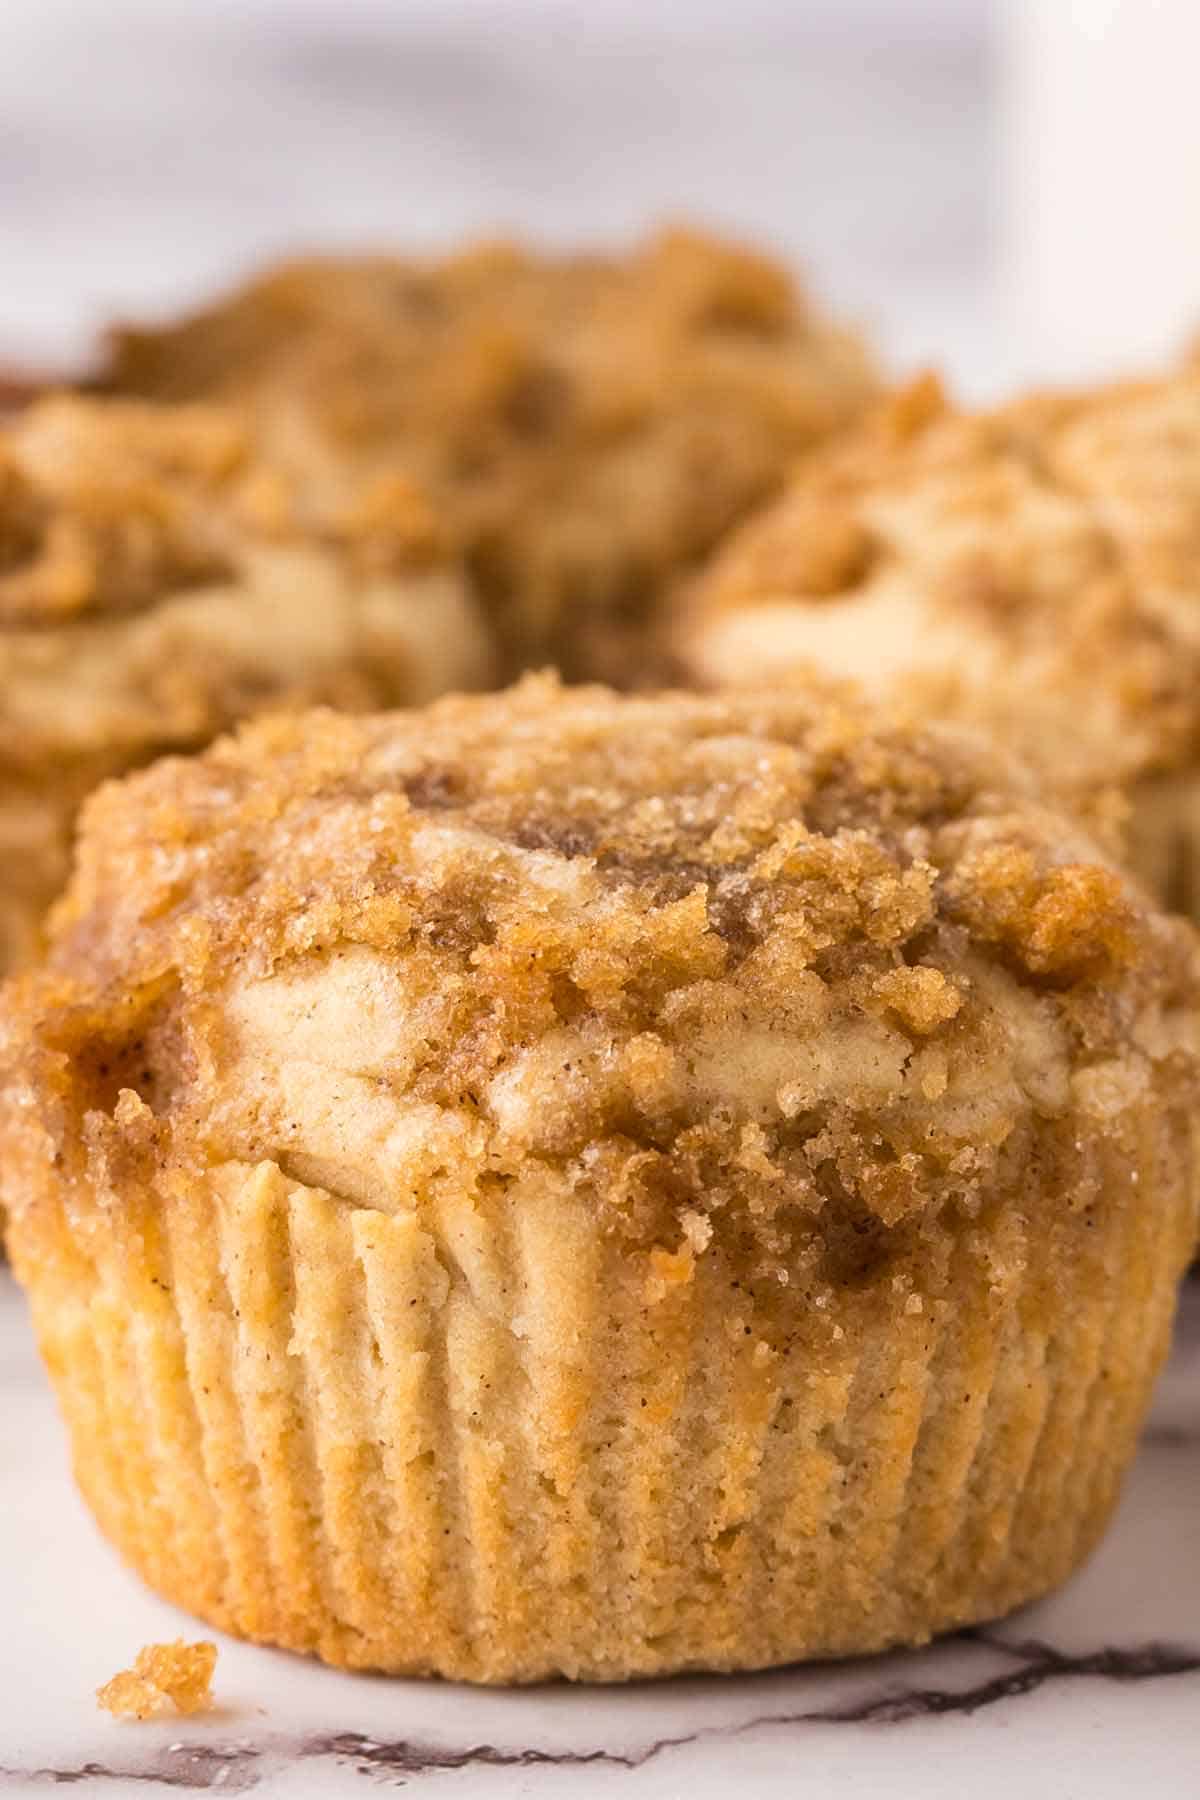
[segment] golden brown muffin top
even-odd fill
[[[229,574],[228,521],[234,480],[244,465],[246,445],[234,421],[217,412],[198,408],[162,412],[132,404],[110,406],[62,397],[42,402],[9,429],[0,445],[0,627],[59,623],[85,615],[136,610],[168,591]]]
[[[200,743],[267,704],[328,702],[360,707],[428,697],[450,685],[472,685],[491,666],[483,630],[423,495],[401,476],[366,485],[336,511],[317,516],[286,478],[253,453],[244,426],[222,409],[56,395],[36,401],[0,431],[0,789],[8,776],[74,791],[68,761],[84,786],[159,749]],[[462,632],[471,640],[456,658],[453,641]]]
[[[68,622],[86,616],[137,611],[181,589],[230,577],[248,540],[306,533],[358,546],[365,559],[383,560],[383,547],[360,542],[388,531],[387,552],[397,564],[427,562],[439,551],[436,524],[427,504],[412,485],[359,493],[354,505],[324,520],[307,516],[285,478],[252,456],[247,432],[231,413],[209,406],[158,407],[139,402],[91,399],[63,394],[38,401],[11,422],[0,440],[0,628]]]
[[[540,678],[495,697],[444,700],[424,713],[349,719],[326,713],[260,723],[191,760],[171,760],[100,792],[86,808],[76,876],[54,919],[45,967],[13,985],[6,1020],[10,1121],[69,1170],[84,1156],[102,1183],[136,1157],[143,1189],[171,1166],[270,1158],[294,1176],[385,1212],[423,1206],[442,1189],[492,1194],[538,1170],[593,1196],[614,1230],[667,1247],[720,1230],[778,1271],[799,1231],[878,1232],[950,1206],[968,1218],[1036,1173],[1037,1158],[1076,1156],[1157,1081],[1194,1079],[1195,956],[1185,928],[1160,916],[991,750],[965,736],[892,725],[817,694],[625,698]]]
[[[816,317],[788,273],[769,258],[689,230],[663,231],[626,257],[538,255],[510,244],[487,244],[435,262],[394,257],[313,258],[280,267],[174,328],[117,333],[108,382],[118,390],[169,400],[221,397],[248,407],[272,456],[303,474],[318,494],[401,461],[436,497],[501,618],[516,658],[587,659],[593,608],[612,629],[614,609],[647,610],[654,586],[706,551],[733,520],[778,484],[791,457],[859,413],[878,385],[858,342]],[[575,616],[559,640],[559,613],[568,606]]]
[[[1074,784],[1126,780],[1190,762],[1200,742],[1200,371],[1062,395],[1038,393],[991,413],[956,411],[931,377],[912,384],[843,445],[809,458],[784,496],[732,539],[689,599],[679,639],[685,660],[703,677],[748,683],[805,663],[865,681],[872,689],[991,726],[1022,745],[1044,768]]]

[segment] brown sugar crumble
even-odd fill
[[[117,1719],[150,1720],[173,1712],[189,1716],[208,1710],[212,1704],[212,1680],[217,1658],[216,1645],[209,1641],[188,1643],[181,1639],[170,1643],[145,1645],[138,1653],[131,1668],[120,1672],[96,1692],[99,1706]]]
[[[191,751],[249,714],[321,702],[351,711],[426,700],[450,687],[475,687],[495,676],[488,631],[423,494],[398,473],[355,494],[353,503],[319,516],[303,507],[285,477],[255,455],[245,428],[232,414],[210,406],[171,406],[58,394],[36,400],[0,429],[0,859],[6,871],[0,898],[0,972],[35,952],[44,911],[65,880],[77,805],[96,784],[171,750]]]
[[[1075,1068],[1102,1057],[1138,1061],[1127,1020],[1173,1010],[1192,985],[1188,948],[1017,771],[965,735],[900,726],[817,691],[629,699],[533,677],[505,695],[448,699],[421,714],[269,721],[191,761],[170,761],[90,802],[74,884],[55,914],[52,950],[33,989],[15,989],[14,1014],[73,1098],[50,1123],[57,1154],[98,1167],[150,1155],[201,1168],[223,1158],[281,1158],[290,1172],[388,1213],[442,1187],[473,1196],[537,1162],[599,1197],[609,1229],[674,1253],[689,1216],[755,1247],[755,1268],[790,1269],[847,1209],[888,1223],[978,1203],[1040,1111],[1060,1108]],[[338,1115],[313,1106],[306,1069],[337,1069]],[[394,1104],[417,1124],[384,1138],[380,1109]],[[443,1139],[476,1147],[444,1163]]]
[[[1174,909],[1200,911],[1200,634],[1200,370],[1192,366],[1149,380],[1060,393],[1032,393],[986,413],[962,410],[927,376],[891,398],[862,424],[801,462],[784,494],[733,534],[678,606],[671,634],[680,664],[701,684],[754,686],[809,674],[851,680],[920,718],[941,714],[984,729],[1034,762],[1045,782],[1100,823],[1116,792],[1125,795],[1132,863]]]
[[[390,471],[398,458],[432,494],[464,553],[509,654],[511,669],[551,660],[571,675],[644,682],[648,633],[670,580],[705,555],[725,530],[780,486],[794,459],[858,416],[879,392],[878,377],[856,336],[821,317],[785,268],[766,255],[695,230],[666,229],[624,255],[545,255],[515,244],[486,242],[433,262],[391,255],[309,258],[276,268],[173,326],[116,333],[106,382],[112,391],[160,401],[218,400],[237,407],[266,451],[321,497]]]

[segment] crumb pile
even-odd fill
[[[107,381],[116,390],[160,400],[228,399],[246,411],[271,458],[299,475],[321,500],[397,464],[428,487],[463,549],[496,620],[513,669],[552,660],[572,676],[598,673],[625,683],[644,675],[664,586],[706,552],[739,516],[778,486],[793,458],[856,416],[877,391],[877,379],[859,342],[815,314],[784,268],[761,255],[693,232],[663,232],[625,257],[544,257],[510,244],[487,244],[434,263],[385,256],[357,259],[316,258],[279,268],[180,325],[118,333]]]
[[[496,1681],[757,1666],[908,1641],[1008,1610],[1062,1580],[1094,1544],[1114,1500],[1170,1330],[1174,1281],[1195,1238],[1197,967],[1190,933],[1162,917],[995,752],[969,738],[882,721],[816,692],[632,700],[532,679],[510,693],[386,717],[277,719],[101,791],[86,808],[79,862],[42,969],[14,984],[6,1025],[2,1152],[10,1175],[11,1247],[70,1426],[80,1481],[103,1526],[152,1583],[216,1624],[341,1663]]]
[[[1035,395],[986,414],[959,413],[930,379],[915,384],[890,402],[854,439],[807,462],[783,498],[733,538],[683,607],[676,644],[690,671],[703,681],[753,684],[811,667],[858,681],[923,715],[935,710],[980,725],[1031,756],[1052,784],[1074,799],[1115,786],[1129,797],[1134,862],[1160,893],[1184,911],[1200,906],[1200,370],[1188,369],[1163,379],[1072,393]]]

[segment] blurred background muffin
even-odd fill
[[[62,884],[78,805],[95,784],[169,751],[198,748],[232,724],[255,713],[322,700],[354,710],[426,699],[453,686],[477,686],[495,675],[490,639],[428,505],[412,484],[393,479],[320,519],[300,508],[285,477],[254,457],[239,422],[219,410],[61,397],[41,400],[15,415],[0,436],[0,851],[6,872],[0,904],[0,970],[25,959],[36,943],[42,915]]]
[[[858,434],[804,464],[785,496],[733,537],[683,603],[675,643],[685,672],[702,683],[748,685],[823,675],[857,682],[893,703],[968,721],[1031,758],[1052,788],[1096,813],[1123,799],[1132,863],[1168,904],[1183,911],[1200,909],[1200,373],[1193,365],[1157,379],[1031,395],[986,414],[957,410],[932,379],[918,381],[889,401]]]
[[[780,264],[739,245],[678,228],[662,231],[626,255],[539,256],[514,244],[480,244],[441,261],[315,258],[280,268],[172,328],[119,331],[102,382],[107,389],[155,400],[221,400],[238,407],[262,451],[327,503],[398,467],[415,475],[434,497],[494,621],[510,672],[551,661],[569,677],[604,675],[623,684],[650,679],[649,652],[664,595],[753,505],[775,491],[793,460],[854,420],[878,391],[878,379],[855,336],[822,320]]]

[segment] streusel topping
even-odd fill
[[[768,258],[693,232],[664,231],[628,257],[542,256],[509,244],[487,244],[433,263],[388,256],[303,261],[279,268],[178,327],[118,334],[108,380],[116,389],[164,400],[224,398],[245,409],[270,456],[297,474],[323,504],[350,483],[400,464],[429,488],[467,555],[516,661],[551,658],[575,671],[638,652],[626,636],[648,622],[661,584],[704,553],[735,519],[779,484],[792,457],[858,414],[877,390],[876,378],[857,340],[818,318],[786,271]]]
[[[0,438],[0,766],[54,785],[50,757],[89,759],[88,780],[132,764],[143,751],[200,743],[272,697],[357,705],[428,696],[456,679],[469,686],[488,666],[487,646],[423,495],[401,479],[362,487],[340,510],[316,518],[286,478],[254,456],[244,427],[221,409],[54,396],[32,404]],[[423,668],[449,661],[449,681]]]
[[[849,443],[809,459],[782,500],[733,539],[689,602],[679,635],[683,655],[697,673],[714,680],[755,682],[807,664],[865,682],[872,690],[995,728],[1069,788],[1142,778],[1192,762],[1200,746],[1200,378],[1194,369],[1160,381],[1121,384],[1087,393],[1036,395],[989,414],[962,414],[928,378],[905,391]]]
[[[199,747],[242,718],[283,707],[324,703],[353,709],[422,702],[449,689],[477,687],[496,678],[491,634],[421,492],[401,474],[369,484],[323,514],[286,477],[253,454],[245,427],[223,410],[200,406],[170,407],[63,395],[34,401],[0,433],[0,856],[6,867],[0,902],[0,973],[31,954],[45,909],[65,880],[76,808],[96,783],[168,751]]]
[[[1194,1036],[1194,956],[1184,929],[1163,919],[995,754],[967,737],[888,724],[818,693],[629,700],[532,678],[506,695],[443,701],[426,712],[355,720],[326,714],[260,723],[193,760],[169,761],[102,792],[87,807],[76,877],[57,914],[46,968],[15,988],[9,1014],[16,1061],[57,1155],[201,1163],[267,1160],[356,1204],[397,1212],[440,1192],[492,1191],[540,1166],[592,1194],[615,1230],[670,1246],[722,1230],[782,1272],[799,1233],[854,1243],[951,1205],[970,1217],[1020,1175],[1029,1154],[1072,1156],[1081,1131],[1120,1130],[1120,1112]]]

